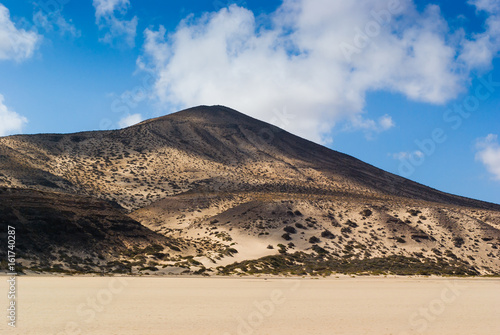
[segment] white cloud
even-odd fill
[[[374,139],[374,134],[383,132],[393,128],[395,124],[391,116],[387,115],[387,114],[381,117],[376,121],[371,119],[367,119],[358,114],[353,115],[344,129],[348,131],[359,130],[364,132],[367,139]]]
[[[484,11],[488,12],[493,13],[500,11],[500,1],[498,0],[469,0],[468,3],[475,6],[479,11]]]
[[[138,114],[127,115],[121,119],[118,123],[120,128],[123,128],[131,126],[140,122],[143,121],[143,118],[141,114],[137,113]]]
[[[10,134],[17,133],[21,132],[22,128],[28,121],[26,118],[8,109],[4,104],[4,97],[0,93],[0,136],[5,136]]]
[[[351,122],[351,126],[355,129],[361,129],[376,132],[382,132],[387,130],[395,126],[395,124],[392,119],[392,117],[386,114],[378,119],[378,122],[370,119],[363,119],[360,115],[356,115],[352,118]]]
[[[382,130],[383,131],[387,130],[395,126],[395,124],[391,117],[390,116],[386,114],[379,119],[379,124]]]
[[[400,0],[398,6],[390,8],[388,0],[357,1],[309,0],[285,0],[275,13],[257,20],[269,20],[266,25],[259,25],[251,11],[235,5],[195,18],[191,16],[180,23],[175,32],[168,35],[161,25],[158,30],[146,29],[143,55],[138,60],[139,67],[150,71],[156,75],[155,92],[162,106],[167,106],[168,111],[201,104],[223,104],[266,121],[273,117],[271,111],[285,108],[296,118],[283,128],[318,142],[324,142],[333,126],[341,120],[350,120],[353,127],[374,132],[390,129],[394,124],[389,116],[377,121],[363,119],[366,93],[383,90],[402,94],[412,100],[435,104],[444,104],[465,90],[472,69],[490,63],[497,51],[491,40],[484,42],[479,34],[469,41],[461,31],[452,31],[441,15],[439,7],[430,4],[423,12],[418,12],[412,0]],[[491,19],[488,30],[493,32],[495,20]],[[474,58],[484,52],[480,62]]]
[[[0,60],[14,60],[18,62],[28,59],[32,56],[42,37],[33,31],[27,31],[23,29],[17,29],[14,24],[10,19],[10,14],[8,9],[4,5],[0,4]]]
[[[403,152],[393,153],[387,154],[394,159],[399,160],[409,159],[411,157],[416,157],[420,158],[424,156],[424,154],[422,151],[418,150],[411,152]]]
[[[66,20],[59,9],[59,10],[54,11],[47,13],[41,10],[36,11],[33,16],[33,20],[36,26],[41,28],[48,32],[57,31],[62,35],[68,34],[73,37],[80,37],[81,33],[71,22]]]
[[[498,140],[498,135],[490,134],[486,137],[477,140],[476,144],[476,148],[478,151],[476,155],[476,159],[485,165],[486,169],[492,174],[495,180],[500,180],[500,146]]]
[[[475,6],[478,11],[484,11],[490,14],[485,23],[486,28],[485,32],[474,34],[472,40],[463,39],[462,46],[463,49],[459,59],[469,66],[480,68],[487,68],[491,66],[492,59],[497,56],[500,50],[500,0],[470,0],[468,3]]]
[[[129,20],[124,19],[125,16],[130,6],[130,0],[93,0],[93,5],[96,11],[96,22],[99,26],[100,29],[108,30],[101,41],[108,44],[113,44],[118,39],[123,38],[123,41],[130,47],[135,46],[136,31],[138,20],[136,16]]]

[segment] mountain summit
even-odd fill
[[[287,255],[302,253],[304,258],[320,256],[326,259],[352,260],[349,264],[366,264],[374,260],[398,257],[417,262],[421,259],[431,262],[434,270],[448,267],[469,273],[490,273],[500,271],[498,248],[500,244],[500,206],[441,192],[384,171],[350,156],[327,148],[223,106],[200,106],[143,122],[125,129],[67,134],[18,135],[0,138],[0,187],[7,189],[38,191],[44,194],[67,194],[73,197],[84,197],[113,204],[115,209],[153,232],[144,233],[140,236],[153,236],[178,257],[196,256],[198,270],[224,265],[226,272],[242,271],[238,264],[229,268],[229,261],[247,261],[277,254],[288,261]],[[148,260],[168,267],[174,263],[171,255]],[[258,270],[283,271],[275,266],[271,269],[261,260],[251,264]],[[30,224],[21,210],[15,209],[12,220]],[[137,265],[130,270],[140,271]]]

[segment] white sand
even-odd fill
[[[5,316],[0,325],[0,334],[100,334],[207,334],[229,335],[238,334],[408,334],[500,334],[500,279],[490,279],[367,278],[295,279],[191,278],[173,278],[53,277],[18,277],[18,323],[15,329],[8,327]],[[7,305],[7,277],[0,277],[0,303],[5,312]]]

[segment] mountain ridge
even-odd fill
[[[183,126],[201,125],[201,127],[222,127],[232,130],[246,141],[245,145],[237,144],[241,148],[252,145],[259,151],[269,151],[270,146],[277,146],[278,151],[284,152],[288,150],[292,152],[292,158],[304,161],[315,160],[328,165],[329,170],[335,169],[342,172],[344,176],[353,177],[352,173],[360,173],[357,178],[364,181],[366,186],[394,195],[394,191],[398,192],[403,196],[410,196],[420,199],[425,191],[434,193],[421,200],[450,202],[462,205],[496,208],[500,209],[500,205],[488,202],[451,194],[423,185],[387,172],[347,154],[330,149],[287,132],[279,128],[248,116],[244,114],[223,106],[200,106],[191,108],[175,113],[144,121],[138,124],[123,129],[107,131],[92,131],[63,134],[16,135],[8,137],[20,139],[31,138],[46,138],[45,142],[58,142],[67,137],[76,142],[84,141],[89,138],[94,138],[105,140],[111,138],[133,138],[139,136],[154,136],[165,140],[163,144],[170,144],[177,145],[184,151],[206,155],[209,150],[200,149],[192,150],[196,146],[182,139],[184,129],[179,129]],[[199,129],[189,128],[213,147],[224,146],[220,141],[214,142],[213,137]],[[286,138],[286,143],[280,143],[274,138],[279,134],[279,139]],[[250,125],[251,132],[241,126]],[[334,160],[343,161],[344,165],[338,163]],[[312,168],[321,168],[318,164]],[[162,130],[160,125],[167,128]],[[376,178],[377,184],[372,183]],[[237,159],[245,159],[244,156]],[[235,158],[231,157],[234,163]]]
[[[371,267],[371,258],[402,257],[415,265],[415,258],[433,263],[432,270],[447,273],[500,273],[499,251],[500,243],[500,205],[448,194],[387,172],[355,158],[304,139],[224,106],[198,106],[117,130],[56,134],[18,135],[0,138],[0,187],[45,192],[48,199],[58,198],[55,194],[82,197],[119,205],[131,219],[144,227],[144,236],[164,236],[160,246],[155,242],[157,256],[142,251],[143,240],[130,240],[131,245],[109,250],[109,262],[129,262],[119,268],[134,272],[151,271],[166,273],[181,271],[243,271],[246,267],[230,266],[230,262],[254,261],[252,268],[268,268],[260,258],[278,255],[284,263],[294,251],[305,262],[311,257],[328,267],[337,258],[354,260]],[[44,218],[16,214],[30,225],[39,220],[50,222],[51,216]],[[73,218],[83,214],[63,215],[66,224],[80,226]],[[106,237],[107,222],[96,228]],[[48,258],[59,255],[40,255],[45,266]],[[96,260],[94,268],[103,267],[102,260]],[[314,257],[326,257],[332,260],[325,263]],[[74,209],[80,214],[82,204]]]

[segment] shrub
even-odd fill
[[[411,209],[410,208],[407,212],[411,214],[413,216],[419,216],[417,215],[421,213],[421,211],[419,210]]]
[[[322,237],[326,238],[331,239],[335,238],[335,235],[328,230],[324,230],[321,234],[321,238]]]
[[[461,248],[462,246],[465,242],[463,238],[459,237],[454,237],[453,240],[454,246],[458,248]]]
[[[347,220],[346,224],[350,227],[355,228],[359,227],[358,226],[358,224],[350,220]]]
[[[176,246],[169,246],[170,249],[175,251],[180,252],[181,251],[180,248],[179,248]]]
[[[341,227],[341,232],[344,234],[348,234],[352,232],[352,230],[348,227],[343,227],[342,229]]]
[[[229,254],[234,254],[239,252],[235,249],[233,248],[228,248],[227,251]]]
[[[287,233],[286,233],[281,236],[284,240],[290,241],[288,240],[292,240],[292,237]]]
[[[283,230],[288,233],[295,234],[297,233],[296,229],[294,227],[290,226],[285,226]]]
[[[313,236],[309,239],[309,243],[313,244],[315,243],[319,243],[320,241],[320,239],[318,237],[314,236]]]
[[[363,216],[368,217],[372,215],[372,211],[369,209],[365,209],[363,210],[359,213]]]
[[[326,254],[329,252],[327,251],[323,248],[315,244],[312,248],[316,253],[321,254]]]
[[[279,250],[278,250],[280,254],[285,254],[287,249],[285,245],[281,244],[276,245],[278,246]]]

